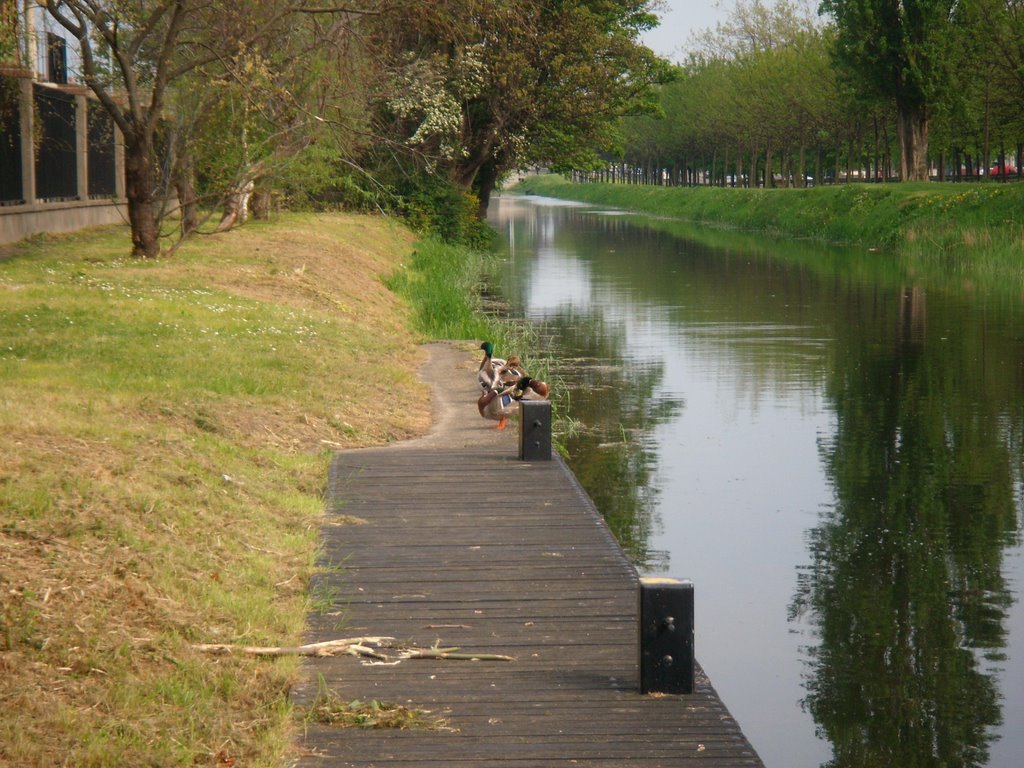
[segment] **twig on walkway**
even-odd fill
[[[396,644],[393,637],[374,636],[346,638],[291,647],[283,646],[236,646],[228,644],[197,644],[192,647],[198,651],[217,654],[239,654],[266,657],[278,657],[292,655],[312,657],[328,657],[345,654],[373,659],[378,662],[395,663],[408,659],[467,660],[474,661],[515,661],[514,657],[504,655],[461,652],[459,648],[447,648],[436,646],[425,648]],[[387,649],[396,651],[394,658],[378,649]]]
[[[192,647],[199,651],[217,654],[237,654],[273,657],[293,655],[316,657],[327,657],[342,654],[365,656],[382,659],[386,657],[369,648],[368,645],[380,645],[395,639],[390,637],[354,637],[321,642],[292,647],[278,646],[236,646],[228,644],[197,644]]]

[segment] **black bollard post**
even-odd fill
[[[640,579],[639,596],[639,608],[640,692],[645,693],[688,694],[694,691],[694,595],[692,582],[661,578]]]
[[[552,413],[550,400],[521,400],[519,411],[520,433],[519,458],[526,461],[551,460],[552,428]]]

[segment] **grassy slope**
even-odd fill
[[[418,362],[408,307],[382,284],[413,248],[409,234],[377,218],[295,216],[187,244],[174,258],[145,262],[127,260],[124,229],[37,240],[0,250],[0,710],[0,763],[24,766],[221,765],[230,757],[247,766],[280,765],[293,723],[285,692],[296,662],[209,657],[191,650],[194,642],[289,644],[299,638],[313,596],[307,596],[330,450],[384,442],[425,431],[430,414],[406,404],[422,402],[414,375]]]
[[[935,184],[842,185],[801,190],[783,189],[673,188],[602,184],[574,184],[554,175],[527,178],[515,191],[593,202],[655,215],[782,236],[856,245],[896,251],[915,269],[927,270],[937,267],[948,271],[969,272],[996,280],[1024,282],[1024,184]]]

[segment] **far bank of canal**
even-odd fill
[[[767,766],[812,767],[834,760],[850,768],[885,765],[1015,767],[1024,749],[1024,626],[1021,523],[1024,440],[1024,307],[1020,299],[916,282],[883,255],[776,246],[767,252],[727,243],[703,246],[667,225],[555,200],[504,195],[492,201],[491,221],[503,239],[499,289],[518,311],[545,330],[555,357],[583,363],[570,378],[570,412],[586,429],[569,441],[571,467],[640,569],[695,580],[697,597],[697,655]]]

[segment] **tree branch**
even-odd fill
[[[361,656],[384,662],[397,663],[406,659],[424,659],[490,661],[515,661],[514,657],[496,654],[484,654],[461,652],[459,648],[430,647],[424,648],[396,645],[393,637],[353,637],[315,643],[295,647],[275,646],[234,646],[226,644],[197,644],[192,646],[195,650],[217,654],[228,654],[237,653],[262,657],[276,657],[294,655],[313,657],[327,657],[342,654]],[[372,646],[398,651],[394,661],[387,655],[368,646]]]
[[[374,11],[350,8],[348,7],[334,7],[308,8],[300,6],[292,6],[288,12],[308,14],[312,15],[317,14],[351,14],[373,16],[380,15],[381,11]]]

